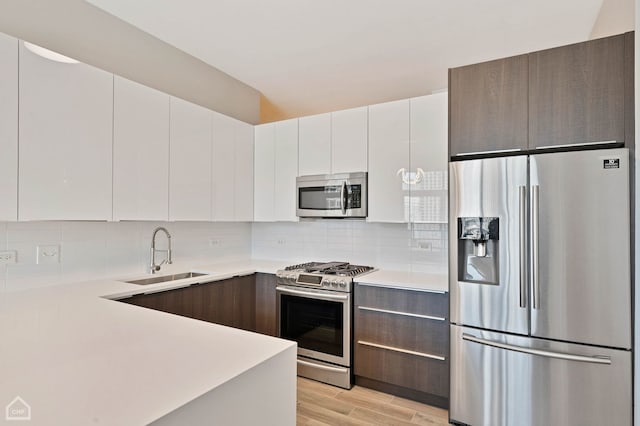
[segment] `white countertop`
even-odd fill
[[[439,292],[444,293],[449,291],[448,279],[448,275],[444,274],[432,274],[417,272],[385,270],[378,270],[371,273],[356,278],[355,281],[360,284],[367,284],[379,286],[421,291]]]
[[[292,342],[117,302],[108,298],[178,286],[195,281],[203,281],[202,277],[174,283],[142,286],[110,280],[101,280],[0,294],[0,409],[19,396],[32,407],[32,424],[97,424],[110,425],[147,424],[186,404],[271,358],[296,346]],[[206,279],[215,280],[257,271],[271,271],[275,265],[260,261],[231,265],[218,265]]]

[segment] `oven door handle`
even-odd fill
[[[331,300],[344,301],[348,300],[349,295],[335,294],[329,294],[312,292],[308,292],[299,290],[295,290],[287,287],[277,286],[276,290],[280,292],[295,295],[319,299]]]

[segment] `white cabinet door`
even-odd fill
[[[213,131],[214,136],[213,155],[213,221],[234,221],[235,199],[235,141],[236,127],[235,120],[230,117],[214,112]]]
[[[410,199],[412,222],[447,223],[447,176],[448,164],[447,159],[448,137],[448,96],[446,92],[411,99],[411,146],[410,177],[412,181]]]
[[[269,123],[255,126],[254,130],[255,134],[254,156],[255,160],[254,171],[254,221],[259,222],[267,222],[275,220],[275,139],[276,123]]]
[[[212,138],[212,112],[202,107],[171,96],[170,127],[170,156],[169,215],[171,221],[211,221],[211,160]]]
[[[236,120],[235,163],[235,221],[249,222],[253,221],[254,215],[254,207],[253,203],[254,197],[254,134],[252,125]]]
[[[164,221],[168,220],[169,198],[169,140],[170,96],[161,92],[115,75],[114,80],[114,124],[113,157],[113,220],[147,220]]]
[[[369,157],[368,194],[369,198],[368,209],[368,220],[372,222],[409,222],[408,200],[409,194],[408,179],[409,175],[410,103],[409,99],[369,106]]]
[[[275,194],[274,201],[274,219],[278,221],[298,221],[296,214],[296,202],[297,198],[296,189],[296,178],[298,175],[298,119],[291,119],[275,123],[275,153],[274,190]]]
[[[222,114],[214,113],[213,130],[213,221],[253,221],[253,177],[254,173],[253,156],[253,126]]]
[[[331,170],[331,113],[317,115],[299,118],[299,176],[307,175],[329,174]]]
[[[19,220],[110,220],[112,216],[112,137],[113,115],[113,75],[82,63],[63,63],[41,57],[28,50],[20,42],[19,127],[20,140],[19,149]]]
[[[18,39],[0,33],[0,83],[0,221],[17,221],[18,157]]]
[[[368,121],[368,107],[361,107],[331,113],[331,162],[332,168],[331,173],[342,173],[367,171],[367,145],[368,137],[367,133]]]

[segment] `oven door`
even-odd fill
[[[298,217],[342,217],[363,218],[367,216],[367,174],[363,172],[331,175],[324,175],[302,176],[297,178],[297,208],[296,212]]]
[[[277,293],[278,317],[278,335],[282,338],[298,342],[298,354],[310,358],[349,367],[351,356],[351,294],[278,285],[276,289]]]

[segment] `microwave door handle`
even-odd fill
[[[341,196],[340,194],[341,201],[341,209],[343,214],[346,214],[347,201],[346,198],[347,189],[347,185],[346,181],[344,181],[341,188]]]

